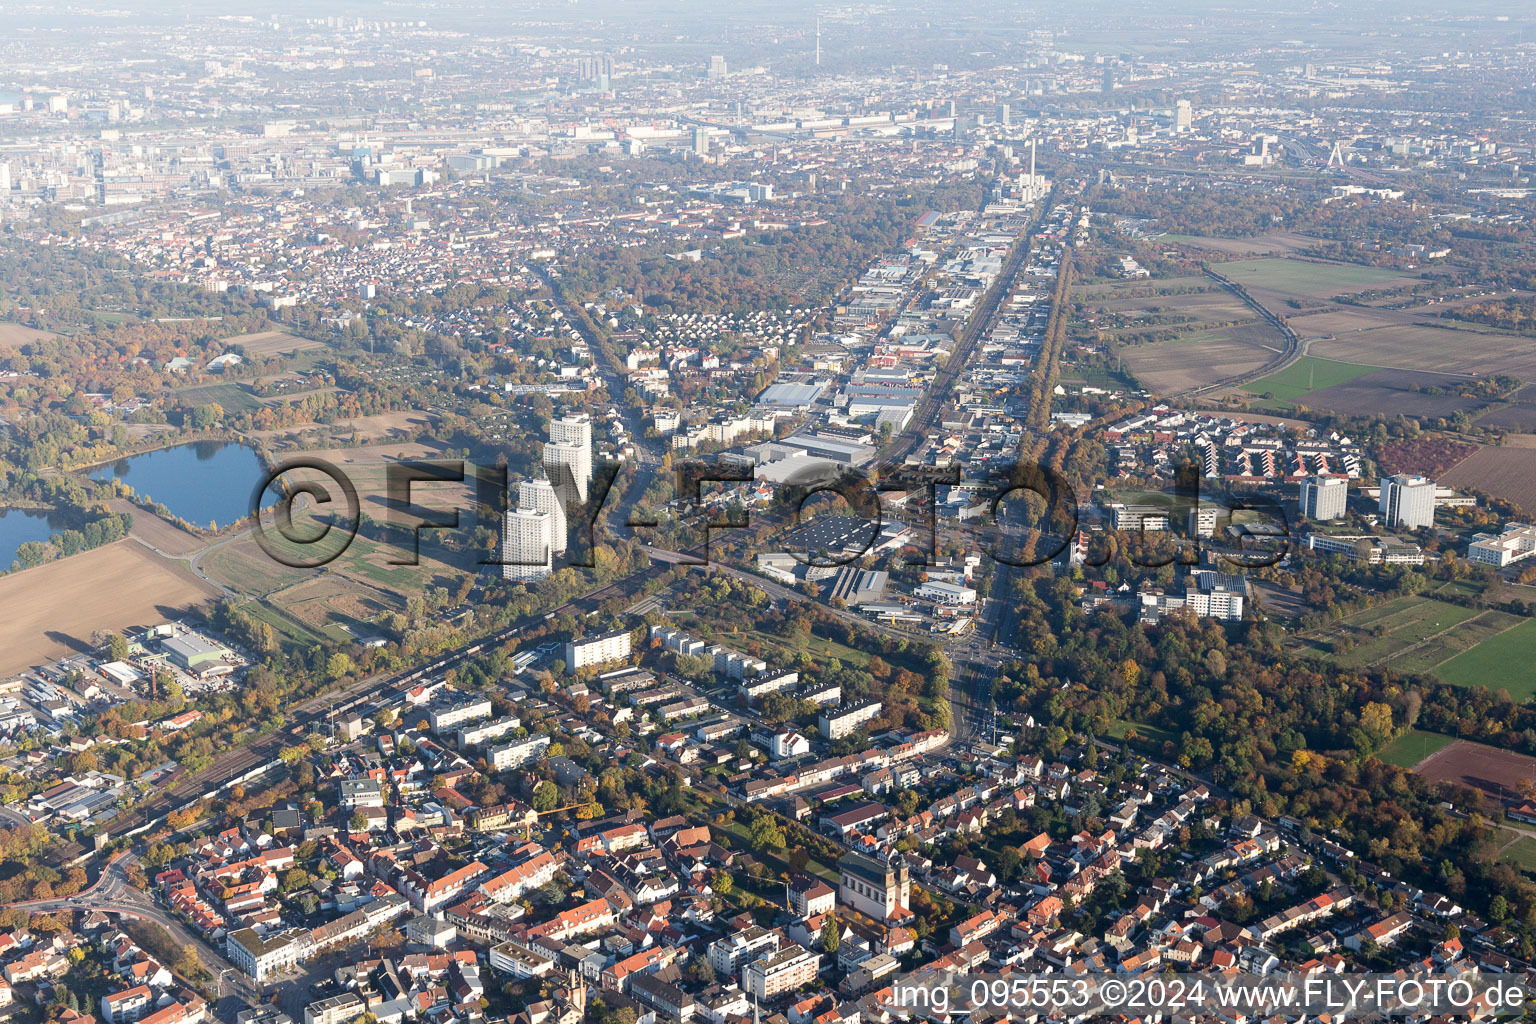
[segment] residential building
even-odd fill
[[[525,479],[519,483],[517,507],[550,514],[551,552],[557,557],[567,551],[569,531],[565,507],[554,486],[547,477],[542,474],[533,479]]]
[[[428,713],[428,720],[432,731],[442,735],[462,724],[490,718],[494,709],[489,698],[469,698],[455,701],[449,704],[432,708]]]
[[[1319,475],[1304,479],[1300,485],[1299,503],[1301,516],[1314,521],[1326,521],[1336,519],[1345,515],[1347,503],[1348,481],[1347,476]]]
[[[543,462],[546,472],[558,495],[566,502],[586,502],[592,474],[592,421],[590,415],[584,413],[553,419],[549,426],[549,440],[544,449]]]
[[[549,576],[553,570],[552,551],[553,523],[551,513],[523,508],[513,508],[504,515],[502,550],[502,573],[504,580],[535,581]]]
[[[254,929],[245,928],[229,933],[226,942],[226,953],[231,962],[259,983],[265,981],[274,974],[298,964],[308,954],[309,933],[299,929],[261,937]]]
[[[304,1012],[304,1024],[346,1024],[364,1014],[367,1008],[361,999],[354,993],[347,992],[324,998],[306,1005]]]
[[[1435,503],[1435,483],[1422,476],[1397,475],[1384,478],[1381,483],[1379,506],[1386,525],[1391,528],[1414,529],[1433,526]]]
[[[760,1001],[767,1001],[815,981],[820,967],[820,956],[811,952],[796,944],[792,944],[773,953],[748,963],[742,969],[741,983],[744,990]]]
[[[499,771],[526,766],[538,760],[549,746],[551,741],[549,736],[540,734],[490,748],[487,757],[491,767]]]
[[[595,636],[583,637],[567,642],[564,647],[564,657],[567,672],[573,674],[582,669],[628,658],[632,651],[632,631],[622,629]]]
[[[874,699],[868,699],[861,701],[851,702],[821,711],[818,715],[818,728],[822,736],[828,740],[837,740],[855,732],[865,723],[878,717],[883,707],[882,702]]]
[[[154,1006],[155,998],[153,990],[145,985],[138,985],[125,990],[102,995],[100,999],[100,1007],[103,1019],[111,1024],[123,1024],[127,1022],[136,1021],[147,1014]]]
[[[779,949],[779,934],[761,927],[753,927],[728,934],[710,944],[707,953],[708,962],[720,978],[736,978],[740,970],[746,963]]]

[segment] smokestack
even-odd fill
[[[1035,182],[1036,162],[1035,158],[1036,148],[1036,141],[1032,138],[1031,143],[1030,172],[1030,183],[1032,186]]]

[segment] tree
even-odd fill
[[[369,819],[360,811],[353,813],[349,821],[350,831],[357,832],[362,832],[367,831],[369,823]]]
[[[224,411],[218,403],[206,403],[193,408],[189,418],[192,428],[201,430],[209,428],[224,418]]]
[[[786,846],[786,838],[783,830],[769,813],[762,813],[754,820],[749,829],[749,839],[755,849],[762,851],[781,850]]]
[[[834,914],[829,914],[823,926],[820,938],[820,942],[823,952],[830,955],[837,952],[840,940],[840,927]]]
[[[1506,897],[1501,894],[1496,894],[1489,903],[1488,914],[1490,920],[1496,923],[1501,923],[1509,917],[1509,906]]]
[[[997,864],[997,874],[999,879],[1003,881],[1011,881],[1017,873],[1021,863],[1021,858],[1017,847],[1011,846],[1004,846],[998,857]]]
[[[542,812],[553,810],[559,803],[559,792],[557,788],[552,782],[546,780],[539,783],[535,788],[532,795],[532,805],[534,810]]]

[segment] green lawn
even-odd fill
[[[1482,686],[1494,691],[1507,690],[1513,699],[1524,702],[1536,694],[1536,673],[1531,670],[1536,661],[1536,621],[1528,619],[1438,666],[1434,672],[1440,678],[1455,685]]]
[[[1536,839],[1527,836],[1519,839],[1503,851],[1499,859],[1515,864],[1523,870],[1530,873],[1536,873]]]
[[[1456,741],[1453,737],[1416,729],[1410,731],[1397,739],[1377,753],[1377,757],[1383,762],[1403,768],[1411,768],[1432,754]]]
[[[1165,742],[1178,742],[1180,737],[1171,731],[1149,724],[1117,719],[1111,723],[1107,734],[1108,738],[1122,742],[1133,728],[1141,740],[1160,745]]]
[[[1298,295],[1331,295],[1361,290],[1412,275],[1395,271],[1355,264],[1326,264],[1286,258],[1263,258],[1224,263],[1216,266],[1215,270],[1238,284]]]
[[[1304,356],[1283,370],[1245,385],[1242,390],[1258,395],[1271,394],[1279,401],[1293,401],[1313,391],[1342,384],[1372,372],[1379,368],[1362,364],[1355,364]]]
[[[262,601],[250,601],[240,607],[253,618],[270,624],[281,640],[304,647],[308,647],[328,639],[340,639],[336,637],[325,637],[292,616]]]
[[[830,639],[813,634],[807,638],[802,648],[797,646],[787,638],[763,631],[749,630],[734,634],[712,629],[712,639],[730,646],[743,646],[747,639],[755,639],[767,647],[773,647],[792,655],[802,649],[818,662],[823,663],[835,657],[846,666],[857,668],[866,668],[871,656]]]

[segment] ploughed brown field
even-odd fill
[[[1536,515],[1536,449],[1513,447],[1484,447],[1456,465],[1442,477],[1440,482],[1453,487],[1470,488],[1515,502],[1528,515]]]
[[[1486,406],[1486,400],[1451,394],[1428,394],[1414,390],[1415,387],[1455,387],[1465,382],[1465,378],[1418,371],[1381,369],[1333,386],[1313,391],[1296,400],[1311,409],[1331,411],[1343,415],[1357,416],[1402,414],[1430,418],[1450,418],[1460,411],[1472,412]]]
[[[271,330],[234,336],[224,339],[225,346],[240,345],[251,358],[262,358],[278,353],[286,353],[319,347],[322,343],[294,335],[282,330]]]
[[[1536,758],[1461,739],[1443,748],[1415,766],[1414,771],[1429,780],[1456,782],[1476,788],[1499,800],[1518,802],[1521,785],[1536,777]]]
[[[1286,316],[1288,325],[1303,338],[1313,338],[1344,334],[1378,328],[1387,323],[1381,317],[1362,311],[1347,309],[1337,309],[1315,313],[1295,313],[1281,306],[1278,311]]]
[[[1525,432],[1536,430],[1536,385],[1528,384],[1511,394],[1509,404],[1491,410],[1476,419],[1478,426]]]
[[[127,627],[163,622],[216,597],[217,590],[178,565],[157,556],[136,541],[129,539],[0,578],[0,678],[57,658],[87,650],[93,631],[119,631]]]
[[[1536,345],[1531,338],[1508,334],[1406,324],[1380,327],[1309,343],[1308,354],[1321,358],[1400,369],[1482,376],[1506,374],[1526,380],[1536,379]]]
[[[7,351],[16,349],[31,341],[55,337],[58,335],[16,324],[0,322],[0,351]]]
[[[1153,393],[1165,394],[1202,386],[1227,377],[1250,372],[1276,358],[1283,349],[1284,342],[1272,328],[1259,322],[1205,332],[1199,337],[1186,337],[1178,340],[1123,347],[1119,352],[1125,363]]]

